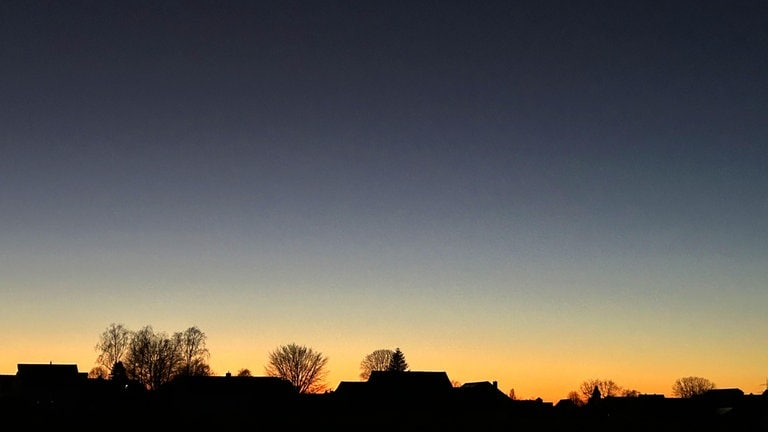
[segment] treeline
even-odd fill
[[[209,365],[210,353],[206,346],[207,336],[196,325],[172,334],[156,331],[148,325],[134,332],[122,324],[112,323],[101,334],[95,348],[98,353],[96,364],[87,375],[92,378],[127,380],[138,382],[149,390],[155,390],[177,377],[190,376],[211,376],[216,374]],[[287,380],[302,394],[322,393],[331,389],[326,384],[328,356],[308,346],[291,343],[277,347],[268,353],[268,362],[264,371],[267,376],[277,377]],[[582,406],[595,396],[595,392],[604,397],[620,396],[625,397],[635,397],[643,394],[637,390],[623,388],[611,379],[594,379],[584,380],[576,390],[569,392],[566,398],[577,406]],[[373,371],[406,371],[409,367],[401,348],[390,349],[378,349],[364,356],[360,363],[360,378],[365,381]],[[703,377],[690,376],[677,379],[672,385],[672,393],[674,397],[687,398],[702,394],[716,387],[714,383]],[[235,376],[252,376],[252,372],[246,368],[240,368]],[[508,395],[512,400],[516,399],[515,390],[510,388]],[[453,382],[453,386],[460,386],[460,382]]]

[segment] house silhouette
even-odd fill
[[[275,377],[179,376],[152,392],[132,381],[89,378],[72,364],[35,364],[19,363],[16,375],[0,375],[0,418],[4,424],[32,430],[73,427],[80,429],[94,428],[119,420],[119,427],[133,429],[153,427],[195,430],[255,430],[277,424],[289,429],[328,428],[341,431],[392,427],[401,430],[484,431],[488,430],[649,431],[674,431],[696,429],[723,431],[768,431],[768,394],[746,395],[738,388],[715,389],[693,398],[666,398],[662,395],[614,396],[595,398],[583,407],[562,400],[555,406],[541,400],[513,400],[501,392],[494,381],[469,382],[454,388],[445,371],[373,372],[367,381],[341,381],[335,390],[320,394],[300,394],[289,381]]]

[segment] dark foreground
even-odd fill
[[[536,400],[512,400],[489,382],[466,383],[460,387],[453,387],[444,372],[415,372],[375,373],[365,382],[342,382],[335,390],[322,394],[298,394],[287,381],[271,377],[180,377],[152,392],[134,382],[89,379],[75,370],[48,365],[34,365],[13,376],[0,376],[0,426],[1,430],[180,430],[192,431],[325,430],[350,431],[390,429],[396,431],[672,431],[677,432],[698,430],[768,432],[768,392],[761,395],[746,395],[738,389],[714,390],[690,399],[666,398],[660,395],[643,395],[632,397],[597,397],[580,407],[566,400],[553,403]]]

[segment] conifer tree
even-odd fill
[[[408,369],[408,365],[405,360],[404,355],[400,349],[401,348],[396,348],[391,357],[389,365],[387,370],[393,372],[403,372]]]

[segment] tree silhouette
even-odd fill
[[[251,371],[250,370],[246,368],[241,368],[243,369],[238,370],[236,376],[241,377],[251,377],[252,375]]]
[[[610,379],[590,379],[581,383],[579,390],[583,402],[586,402],[592,398],[596,387],[601,397],[616,396],[622,392],[622,388]]]
[[[183,355],[178,338],[170,338],[163,332],[155,333],[151,326],[147,326],[134,333],[124,363],[129,379],[136,380],[150,390],[156,390],[176,376],[183,366]]]
[[[672,387],[672,394],[677,397],[682,398],[689,398],[698,395],[715,388],[715,384],[709,380],[705,378],[693,376],[686,377],[677,379]]]
[[[107,370],[112,379],[118,378],[137,381],[148,389],[152,390],[180,375],[197,376],[208,376],[213,374],[207,360],[210,354],[205,346],[206,336],[200,329],[194,326],[182,332],[174,333],[172,338],[161,332],[156,333],[149,325],[136,332],[131,331],[121,324],[112,323],[102,334],[95,348],[100,352],[96,362]],[[118,366],[122,369],[116,372],[112,369]]]
[[[633,389],[624,389],[622,390],[621,391],[621,396],[624,397],[639,397],[641,393],[637,390]]]
[[[108,378],[109,374],[109,372],[106,367],[102,366],[103,365],[99,365],[92,368],[91,369],[88,373],[88,378],[93,379],[104,379]]]
[[[361,371],[360,376],[363,380],[367,380],[373,371],[386,371],[388,368],[394,351],[387,349],[378,349],[369,354],[361,361],[360,366]]]
[[[571,401],[574,405],[578,407],[583,406],[585,402],[580,393],[576,391],[570,391],[567,396],[567,399]]]
[[[130,345],[133,333],[122,324],[111,323],[107,328],[100,336],[99,342],[95,345],[95,350],[99,352],[96,363],[110,371],[115,363],[122,361]]]
[[[199,328],[193,326],[181,333],[174,333],[174,341],[179,344],[179,348],[182,355],[182,363],[181,368],[178,372],[179,375],[194,376],[206,376],[211,375],[211,371],[207,361],[210,355],[208,350],[205,345],[207,337]]]
[[[328,358],[308,347],[293,343],[281,346],[269,353],[269,362],[265,369],[267,376],[279,377],[287,380],[301,393],[318,393],[325,390],[324,380],[327,374],[326,366]]]
[[[408,365],[405,360],[404,355],[400,349],[401,348],[396,348],[392,355],[388,366],[386,371],[401,372],[408,370]]]
[[[592,403],[600,400],[601,398],[601,393],[599,389],[598,385],[595,385],[591,394],[588,400],[588,403]]]
[[[110,377],[113,381],[118,382],[124,382],[128,381],[127,372],[125,367],[123,363],[118,361],[114,365]]]

